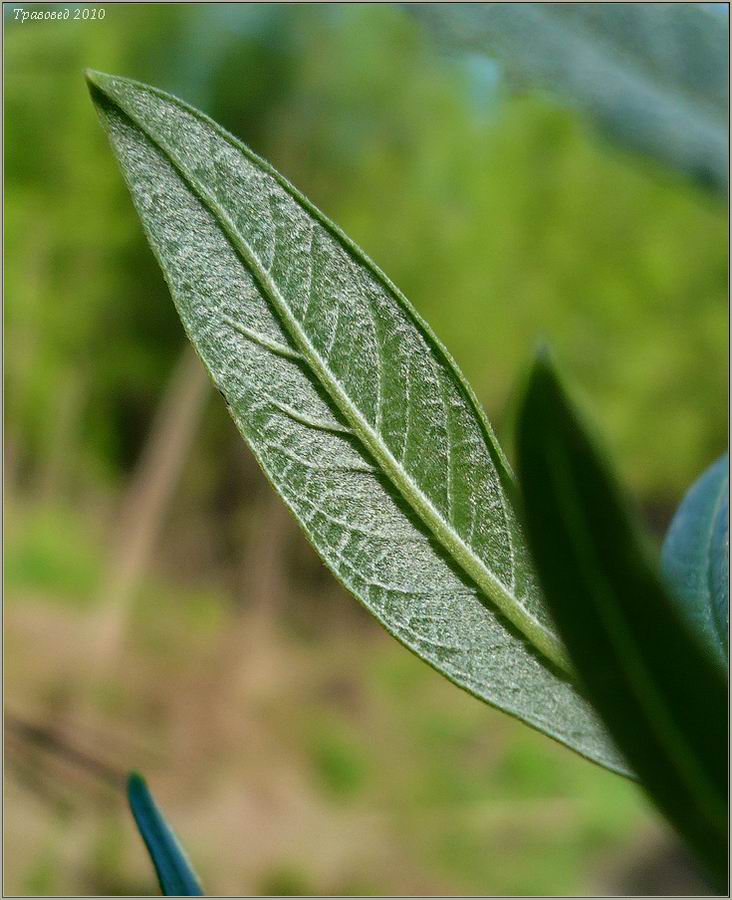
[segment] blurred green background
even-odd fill
[[[510,894],[663,893],[699,890],[672,838],[636,788],[466,696],[391,640],[330,577],[271,492],[193,357],[90,103],[82,73],[87,66],[152,82],[201,107],[274,164],[366,250],[411,299],[461,365],[510,451],[510,424],[517,386],[539,338],[548,339],[580,388],[650,528],[659,541],[684,488],[725,448],[727,436],[727,213],[724,201],[654,163],[608,145],[581,119],[545,95],[505,90],[494,66],[477,57],[440,53],[407,10],[383,5],[107,4],[104,19],[20,23],[5,5],[5,699],[6,705],[5,894],[131,894],[156,892],[153,875],[120,793],[105,778],[109,771],[143,770],[212,894]]]

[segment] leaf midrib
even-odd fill
[[[278,287],[214,197],[187,172],[185,166],[171,149],[154,138],[133,111],[95,82],[116,107],[124,114],[169,161],[192,192],[216,219],[241,261],[250,272],[284,323],[287,332],[358,438],[377,461],[399,492],[451,557],[498,609],[531,643],[545,657],[567,676],[573,673],[560,640],[519,603],[440,513],[395,457],[339,384],[289,308]],[[155,91],[158,96],[179,106],[211,127],[239,153],[243,149],[214,122],[172,96]],[[256,166],[260,163],[247,154],[247,158]],[[288,186],[283,179],[277,179],[286,191]],[[299,198],[290,194],[299,205]]]

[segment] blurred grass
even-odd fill
[[[275,653],[284,666],[276,688],[231,710],[232,722],[219,733],[178,735],[210,699],[198,678],[216,650],[226,597],[178,591],[176,608],[152,580],[142,587],[125,663],[124,690],[116,680],[95,697],[96,720],[103,733],[113,721],[130,735],[148,735],[156,746],[147,770],[152,784],[162,784],[161,799],[214,892],[267,891],[284,894],[345,892],[412,893],[436,886],[448,893],[518,894],[591,892],[599,865],[619,857],[658,828],[637,788],[488,708],[459,691],[369,623],[357,642],[348,632],[334,632],[314,656],[306,642],[278,637]],[[119,889],[130,879],[154,886],[121,795],[94,800],[91,811],[78,792],[40,821],[34,791],[6,836],[6,887],[23,894],[61,894]],[[79,612],[78,604],[66,591],[67,584],[82,583],[94,544],[78,539],[84,524],[66,509],[62,517],[76,541],[80,563],[54,591],[27,580],[21,567],[6,573],[8,639],[6,671],[13,707],[34,708],[62,668],[67,678],[83,678],[84,660],[53,657],[58,631],[38,626]],[[28,555],[42,560],[47,548],[44,528],[28,526],[25,539]],[[57,824],[91,816],[95,826],[84,834]],[[65,781],[47,760],[37,771],[63,790]],[[248,805],[259,801],[266,825],[248,819]],[[261,827],[256,855],[247,853],[244,844]],[[236,835],[222,842],[231,814],[237,823]],[[329,823],[329,834],[319,835],[313,821]],[[15,786],[7,802],[20,813]],[[276,832],[284,818],[289,822],[284,836]],[[30,651],[36,662],[30,672],[25,662]]]

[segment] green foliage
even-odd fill
[[[724,667],[708,653],[667,594],[654,568],[649,563],[613,478],[568,399],[550,363],[541,357],[533,368],[518,424],[518,455],[528,537],[548,603],[586,692],[646,789],[696,853],[719,888],[725,886],[727,866],[727,689]]]
[[[173,832],[155,803],[143,778],[133,772],[128,778],[128,799],[131,811],[155,868],[161,889],[165,896],[202,896],[203,892],[186,856]]]
[[[622,765],[586,705],[567,680],[566,663],[535,584],[512,506],[513,489],[509,468],[471,392],[448,354],[391,283],[343,234],[270,167],[208,119],[170,96],[135,82],[93,72],[91,92],[187,332],[260,464],[332,571],[399,640],[462,687],[604,765],[622,771]]]
[[[103,141],[78,74],[86,66],[132,74],[190,97],[274,163],[387,270],[447,345],[497,425],[505,419],[504,406],[518,367],[539,334],[549,337],[581,381],[604,422],[625,476],[646,507],[667,509],[677,501],[701,460],[719,455],[726,439],[726,208],[655,166],[615,154],[589,136],[577,117],[532,94],[487,93],[475,102],[475,78],[461,60],[439,59],[413,16],[386,6],[156,5],[123,6],[89,28],[70,23],[6,24],[6,293],[6,418],[24,484],[41,479],[57,446],[59,396],[75,397],[61,488],[118,486],[135,460],[181,343],[179,324]],[[218,459],[222,448],[207,432],[202,464]],[[225,480],[219,466],[207,502]]]
[[[160,388],[181,342],[165,304],[150,304],[150,298],[165,290],[161,278],[141,251],[133,216],[123,213],[110,217],[101,231],[97,214],[101,203],[120,211],[125,198],[113,167],[109,166],[83,91],[69,88],[90,58],[117,56],[120,32],[104,27],[69,28],[58,22],[15,28],[10,21],[13,81],[4,107],[12,135],[6,152],[6,174],[12,185],[4,206],[9,225],[7,287],[15,300],[5,308],[5,326],[14,335],[7,348],[7,412],[20,463],[34,474],[60,451],[60,465],[67,482],[104,483],[129,465],[137,450],[134,432],[139,408],[151,415],[150,385]],[[125,28],[141,49],[159,42],[158,18],[149,15],[143,36],[136,32],[132,17]],[[148,288],[140,292],[134,272],[148,272]],[[54,140],[41,140],[39,129],[53,130]]]
[[[674,517],[663,545],[662,560],[663,573],[673,594],[677,598],[684,613],[691,621],[708,648],[724,662],[728,660],[729,644],[729,458],[726,454],[711,466],[690,488]]]
[[[43,592],[81,608],[88,608],[99,578],[101,546],[84,523],[69,508],[51,509],[15,510],[7,534],[13,544],[13,553],[8,555],[4,569],[5,584],[11,591],[23,594],[27,592]]]

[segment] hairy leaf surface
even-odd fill
[[[615,481],[568,398],[551,364],[539,359],[533,369],[519,419],[517,439],[519,475],[524,498],[527,533],[548,602],[572,660],[588,694],[644,786],[701,859],[718,888],[726,884],[728,844],[727,835],[727,688],[724,666],[708,652],[665,589],[657,571],[647,560],[644,546]]]
[[[728,657],[729,601],[729,461],[726,453],[718,460],[692,485],[675,514],[664,543],[662,554],[663,572],[675,596],[680,602],[684,612],[694,624],[708,647],[726,661]]]
[[[186,855],[167,822],[152,797],[145,781],[138,773],[132,773],[128,780],[128,801],[134,818],[154,866],[162,892],[167,896],[203,896],[203,891]]]
[[[332,571],[399,640],[462,687],[612,769],[624,767],[592,711],[567,679],[564,652],[549,620],[531,570],[511,500],[514,490],[508,466],[473,396],[448,354],[388,279],[344,235],[268,165],[205,116],[175,98],[139,83],[93,72],[91,91],[186,329],[262,467]]]
[[[513,77],[551,89],[594,118],[606,132],[624,145],[653,156],[724,190],[728,179],[728,33],[728,11],[720,4],[684,3],[527,3],[438,3],[407,6],[443,39],[466,49],[494,55]]]

